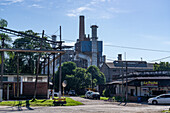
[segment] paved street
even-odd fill
[[[0,106],[0,113],[12,113],[10,112],[19,113],[161,113],[162,110],[169,109],[170,107],[169,105],[151,105],[143,104],[129,103],[125,105],[124,104],[124,103],[121,104],[117,102],[109,102],[101,100],[91,100],[78,97],[72,97],[73,99],[81,102],[85,104],[86,105],[74,106],[65,106],[47,107],[32,107],[33,110],[30,110],[24,107],[20,108],[23,110],[19,111],[17,107],[8,107]]]

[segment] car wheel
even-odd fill
[[[153,101],[152,102],[153,105],[157,105],[159,103],[155,100]]]

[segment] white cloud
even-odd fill
[[[119,1],[117,0],[91,0],[91,2],[89,2],[80,7],[77,8],[72,10],[69,10],[67,14],[66,15],[70,17],[75,17],[79,15],[85,14],[89,16],[91,18],[95,17],[96,19],[96,17],[104,19],[109,19],[115,17],[116,14],[125,13],[129,13],[129,11],[116,8],[113,8],[113,5],[117,2]],[[106,8],[103,8],[104,7]]]
[[[68,11],[70,12],[66,15],[72,17],[73,15],[73,17],[81,14],[82,12],[92,10],[91,8],[87,7],[83,6],[85,7],[80,7],[74,10]]]
[[[20,3],[24,1],[25,0],[5,0],[4,2],[0,4],[1,5],[10,5],[16,3]]]
[[[72,13],[68,13],[67,16],[72,17],[78,16],[77,15]]]
[[[90,8],[91,6],[96,4],[100,2],[104,2],[107,0],[92,0],[92,1],[86,4],[85,5],[73,10],[67,11],[69,12],[65,15],[72,17],[73,17],[77,16],[86,11],[91,11],[94,9]]]
[[[75,44],[75,42],[65,42],[64,45],[69,46],[74,46]]]
[[[33,4],[28,7],[40,8],[44,8],[38,4]]]

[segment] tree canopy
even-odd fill
[[[82,68],[75,66],[77,65],[73,62],[64,62],[62,65],[62,83],[65,80],[67,80],[68,85],[67,83],[66,89],[67,91],[71,90],[75,90],[77,94],[84,94],[85,88],[90,88],[91,86],[92,74],[93,76],[93,85],[94,87],[92,88],[96,87],[96,85],[104,84],[106,80],[105,81],[105,77],[104,74],[98,69],[99,68],[95,66],[91,66],[87,69]],[[58,77],[59,79],[59,71],[57,71],[56,74],[56,86],[58,86],[59,82]],[[58,87],[56,87],[56,90],[58,90]]]
[[[157,71],[170,71],[170,63],[168,62],[160,62],[159,64],[155,63],[154,66],[154,70]]]
[[[1,42],[3,38],[4,40],[4,48],[12,48],[11,44],[10,44],[12,41],[11,37],[10,37],[4,33],[0,33],[0,38]],[[0,27],[7,27],[8,23],[6,20],[2,19],[0,21]],[[5,56],[12,58],[14,57],[14,56],[13,52],[5,52]],[[0,48],[2,48],[2,42],[0,44]],[[0,57],[0,65],[1,63],[1,55]]]
[[[8,23],[5,19],[1,19],[0,22],[0,27],[7,27]]]

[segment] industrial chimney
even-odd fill
[[[121,61],[122,59],[122,54],[118,54],[118,60]]]
[[[79,19],[79,41],[84,41],[85,35],[85,31],[84,20],[84,16],[80,16]]]
[[[57,36],[56,35],[52,35],[52,41],[56,42],[57,38]],[[56,47],[56,43],[53,43],[52,46],[52,48],[55,48]]]
[[[92,65],[98,66],[97,65],[97,30],[98,26],[97,25],[93,25],[91,26],[92,30]]]

